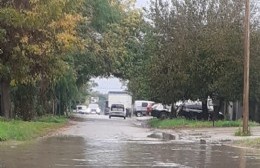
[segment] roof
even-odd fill
[[[130,95],[130,93],[126,91],[109,91],[108,94],[126,94]]]

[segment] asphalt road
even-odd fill
[[[75,136],[79,136],[83,137],[87,139],[102,141],[120,141],[124,140],[135,141],[153,141],[156,139],[148,138],[146,137],[153,132],[152,131],[151,129],[145,128],[142,126],[142,122],[152,117],[148,117],[136,118],[126,118],[126,121],[122,118],[116,117],[112,117],[110,120],[108,116],[102,115],[75,115],[77,116],[85,119],[80,122],[74,122],[71,124],[75,124],[70,127],[60,134],[64,135]]]

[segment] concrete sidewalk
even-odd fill
[[[158,132],[170,134],[175,136],[175,140],[180,141],[199,142],[199,143],[203,142],[210,143],[231,143],[238,140],[244,140],[249,139],[260,138],[260,126],[253,126],[255,127],[250,127],[250,130],[252,135],[250,136],[235,136],[235,134],[240,128],[242,131],[242,127],[223,127],[197,128],[186,128],[166,129],[150,129],[155,133],[160,133]],[[138,117],[134,118],[140,125],[145,123],[147,121],[153,117],[150,116],[147,116],[143,117]]]
[[[236,133],[239,129],[238,127],[234,127],[218,128],[214,127],[210,128],[198,128],[172,129],[157,129],[154,131],[159,131],[171,134],[175,136],[176,140],[191,141],[202,143],[230,143],[239,140],[243,140],[256,138],[260,138],[260,127],[258,126],[256,127],[251,127],[250,130],[252,134],[251,136],[235,136],[235,131]]]

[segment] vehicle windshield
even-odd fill
[[[114,104],[111,106],[111,110],[114,111],[124,111],[124,106],[120,104]]]
[[[113,107],[115,108],[111,108],[112,111],[124,111],[124,108],[119,108]]]
[[[89,104],[89,108],[94,109],[99,108],[98,104]]]
[[[79,110],[86,109],[86,106],[77,106],[78,111]]]
[[[145,101],[143,104],[142,102],[142,107],[147,107],[148,105],[147,101],[146,103]]]

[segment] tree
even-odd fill
[[[251,57],[250,63],[251,67],[250,65],[250,102],[250,119],[254,119],[254,120],[259,122],[260,120],[259,103],[260,99],[259,94],[260,96],[260,76],[259,74],[260,70],[259,66],[260,60],[259,54],[260,52],[258,44],[259,44],[260,40],[259,28],[257,28],[251,30],[251,42],[250,59]]]
[[[11,112],[11,99],[10,92],[12,89],[12,96],[15,107],[16,115],[20,116],[26,120],[30,120],[36,114],[44,114],[50,110],[52,106],[53,111],[57,110],[57,102],[60,111],[65,111],[73,98],[75,103],[82,98],[82,94],[78,94],[83,90],[86,91],[88,81],[94,76],[108,76],[112,74],[123,77],[127,70],[127,67],[122,68],[126,60],[129,59],[128,54],[129,41],[136,35],[136,31],[140,18],[139,12],[133,8],[134,3],[131,1],[120,2],[116,0],[105,0],[99,1],[89,0],[85,1],[79,0],[74,1],[72,0],[65,1],[57,0],[36,1],[25,0],[21,1],[15,0],[12,1],[0,0],[0,45],[3,50],[3,53],[0,58],[0,78],[2,89],[1,104],[2,110],[6,118],[13,118],[15,114]],[[29,100],[33,100],[32,104],[42,109],[33,111],[34,108],[29,108]],[[21,94],[31,89],[35,91],[27,95],[27,98]]]
[[[63,72],[67,70],[67,65],[62,58],[65,52],[70,52],[74,49],[81,47],[81,38],[77,38],[77,34],[75,30],[77,23],[81,21],[82,17],[74,12],[75,4],[80,5],[80,1],[65,1],[61,2],[60,0],[32,1],[27,0],[21,1],[15,0],[11,2],[2,0],[0,9],[0,29],[2,33],[0,45],[3,49],[3,53],[0,59],[2,67],[0,74],[2,97],[1,103],[2,111],[7,119],[15,117],[11,111],[11,105],[10,90],[11,84],[14,86],[21,84],[28,84],[33,85],[42,80],[48,81],[52,81]]]
[[[148,80],[143,80],[149,87],[154,100],[162,103],[171,104],[178,100],[185,99],[195,99],[199,98],[206,102],[208,96],[214,96],[219,99],[226,100],[236,100],[241,98],[242,82],[242,45],[243,16],[241,12],[243,9],[243,1],[207,1],[201,0],[197,1],[193,0],[181,1],[175,0],[171,2],[167,1],[157,0],[153,2],[149,13],[149,17],[152,21],[153,25],[153,37],[156,45],[147,46],[147,50],[151,51],[150,60],[148,64]],[[206,104],[204,103],[204,111],[206,112]]]
[[[154,89],[150,87],[150,83],[154,81],[149,81],[151,73],[150,64],[154,61],[150,59],[155,55],[156,42],[156,38],[154,38],[154,35],[153,28],[148,24],[144,21],[142,21],[140,32],[141,32],[142,36],[138,41],[134,41],[128,46],[132,46],[128,49],[131,50],[131,55],[129,60],[127,60],[126,65],[128,68],[128,70],[126,74],[126,77],[129,81],[127,87],[128,85],[128,89],[132,94],[134,99],[136,100],[140,99],[143,100],[155,100],[155,98],[153,94],[151,94],[153,90]]]
[[[157,36],[157,47],[154,52],[159,51],[153,59],[156,65],[152,65],[151,74],[152,88],[155,88],[155,93],[162,102],[168,103],[184,98],[206,98],[214,93],[220,93],[227,98],[231,99],[236,95],[234,90],[240,90],[239,86],[229,91],[229,95],[223,93],[227,93],[222,90],[222,86],[232,86],[233,80],[223,80],[223,77],[234,79],[241,73],[241,69],[238,68],[241,63],[241,50],[236,50],[241,47],[241,37],[242,17],[240,13],[242,8],[241,1],[235,3],[208,1],[174,1],[170,6],[160,1],[154,5],[151,16],[155,23],[155,33]],[[232,68],[237,70],[235,75],[227,70]]]

